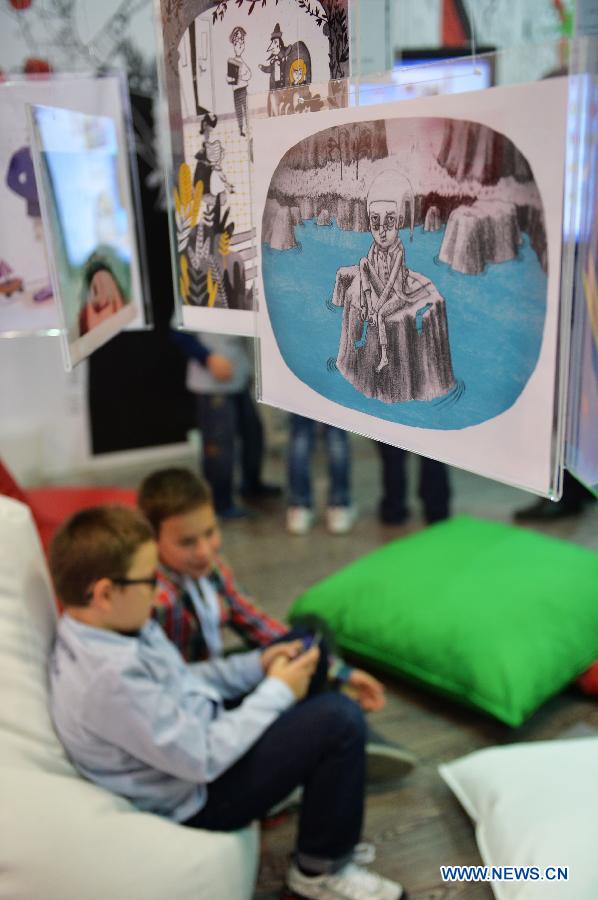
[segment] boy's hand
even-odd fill
[[[227,357],[221,354],[211,352],[206,361],[206,366],[213,377],[218,381],[225,382],[230,381],[233,376],[234,370],[233,365]]]
[[[268,676],[276,678],[288,686],[298,701],[306,695],[311,678],[316,668],[320,653],[319,647],[313,646],[308,650],[291,660],[280,655],[272,662],[268,671]]]
[[[371,712],[380,710],[385,706],[386,702],[384,686],[374,677],[365,671],[357,669],[353,669],[344,689],[344,692],[358,702],[362,709],[367,712]]]
[[[269,668],[274,660],[278,657],[282,656],[286,659],[293,659],[299,655],[303,648],[302,640],[294,640],[285,642],[277,643],[270,646],[263,651],[261,657],[261,662],[264,672],[268,673]]]

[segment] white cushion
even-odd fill
[[[568,866],[569,881],[494,882],[492,886],[497,900],[596,900],[598,896],[598,865],[596,861],[596,842],[598,834],[598,738],[585,737],[577,739],[519,744],[482,750],[440,767],[440,773],[476,824],[476,837],[483,862],[489,866]]]
[[[27,506],[0,496],[0,900],[121,900],[241,900],[252,897],[256,876],[258,832],[256,826],[228,834],[187,829],[151,815],[139,813],[126,801],[82,779],[71,765],[53,729],[48,709],[47,664],[56,618],[50,582],[38,537]]]

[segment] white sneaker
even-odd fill
[[[287,530],[290,534],[297,535],[306,535],[315,522],[315,517],[313,512],[310,508],[294,506],[296,507],[289,507],[287,511]]]
[[[354,507],[348,506],[340,506],[338,507],[328,507],[326,515],[327,526],[328,530],[331,534],[338,535],[346,534],[351,530],[356,518],[356,511]]]
[[[304,875],[293,862],[287,874],[286,886],[288,890],[304,900],[398,900],[404,895],[403,887],[398,883],[369,872],[353,863],[349,863],[336,873],[313,876]]]

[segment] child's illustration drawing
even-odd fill
[[[446,118],[391,118],[347,123],[313,133],[286,151],[272,177],[262,218],[263,274],[266,304],[279,350],[288,367],[308,386],[339,403],[392,421],[432,428],[460,429],[496,416],[514,404],[534,370],[540,349],[546,308],[547,274],[547,242],[542,199],[527,160],[506,136],[480,123]]]
[[[455,384],[452,369],[444,299],[429,278],[409,270],[400,231],[407,225],[413,240],[414,195],[408,179],[397,170],[387,169],[375,176],[367,193],[366,210],[373,243],[356,266],[338,269],[332,303],[338,306],[348,305],[351,310],[344,325],[337,362],[339,370],[352,384],[366,395],[390,402],[415,399],[429,400],[447,393]],[[389,378],[377,378],[387,366]],[[411,222],[405,222],[405,210],[410,212]],[[353,337],[360,330],[360,337]],[[424,316],[426,325],[424,338]]]
[[[236,26],[232,31],[229,38],[234,50],[234,57],[229,57],[227,71],[227,81],[233,88],[234,105],[240,136],[245,137],[248,129],[247,116],[247,87],[252,74],[251,70],[243,58],[243,54],[245,47],[246,30],[241,26]]]
[[[250,141],[248,115],[248,96],[252,93],[267,95],[268,113],[278,115],[322,109],[325,101],[308,87],[312,79],[320,84],[349,75],[348,0],[314,0],[305,4],[296,0],[262,0],[258,3],[199,0],[182,0],[177,4],[161,0],[168,100],[171,124],[177,123],[171,132],[176,192],[173,184],[178,271],[179,298],[185,324],[208,330],[226,330],[226,321],[234,333],[253,333],[253,284],[256,271],[249,168]],[[226,318],[210,316],[208,310],[229,311]]]

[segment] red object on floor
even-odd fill
[[[10,5],[16,10],[24,10],[29,8],[32,4],[32,0],[9,0]]]
[[[101,504],[116,503],[128,506],[135,506],[137,497],[136,491],[125,488],[97,486],[84,487],[74,486],[33,488],[28,490],[23,489],[0,460],[0,493],[24,503],[30,507],[45,552],[47,553],[55,529],[70,516],[79,510]]]
[[[578,687],[586,694],[592,696],[598,696],[598,661],[596,661],[580,677],[577,682]]]

